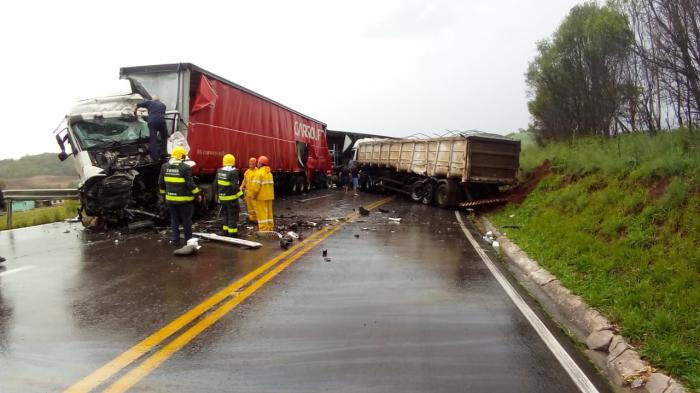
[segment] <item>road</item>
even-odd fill
[[[331,190],[276,201],[276,215],[289,222],[295,213],[320,223],[327,217],[342,217],[305,231],[303,241],[284,254],[275,240],[263,240],[263,249],[245,250],[218,243],[205,243],[198,255],[190,258],[173,257],[164,234],[153,232],[134,234],[96,234],[83,231],[78,224],[61,223],[0,233],[0,254],[8,259],[0,276],[0,388],[1,392],[122,391],[167,392],[302,392],[321,391],[384,392],[577,392],[579,388],[467,239],[454,212],[370,194],[357,197]],[[599,392],[608,391],[605,384],[528,298],[521,294]],[[352,212],[361,206],[376,208],[366,217]],[[391,223],[388,217],[402,217],[401,223]]]

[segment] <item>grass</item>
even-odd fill
[[[13,224],[12,228],[19,228],[55,222],[64,220],[68,218],[74,218],[77,214],[78,202],[74,201],[66,201],[63,205],[57,206],[38,208],[23,212],[13,212]],[[7,226],[6,213],[0,216],[0,230],[8,229]]]
[[[495,225],[519,225],[521,229],[506,229],[508,236],[561,280],[563,284],[581,296],[619,326],[622,334],[635,345],[646,359],[677,377],[695,391],[700,391],[700,175],[699,134],[682,130],[655,136],[629,135],[616,139],[584,139],[573,144],[553,144],[543,147],[528,147],[523,150],[521,164],[528,171],[547,159],[553,163],[553,171],[521,205],[510,205],[492,216]]]

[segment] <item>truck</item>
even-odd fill
[[[193,164],[193,175],[204,196],[199,210],[206,210],[215,203],[215,173],[226,153],[233,153],[242,172],[247,169],[248,158],[266,155],[270,161],[277,191],[297,193],[326,185],[332,164],[326,140],[326,124],[190,63],[175,63],[121,68],[119,76],[122,86],[116,94],[82,100],[74,106],[54,133],[60,149],[59,159],[64,160],[72,155],[80,178],[79,190],[81,215],[100,219],[109,224],[149,217],[165,217],[165,207],[158,197],[158,179],[160,168],[168,156],[157,159],[150,158],[148,147],[149,132],[146,112],[135,113],[136,104],[157,95],[167,108],[166,121],[169,129],[168,152],[177,145],[185,147]]]
[[[454,208],[460,206],[472,206],[503,201],[499,197],[500,187],[515,184],[519,165],[520,142],[500,135],[477,132],[461,132],[451,136],[431,138],[383,139],[372,138],[358,140],[354,147],[354,159],[360,174],[359,178],[360,188],[364,190],[389,190],[409,196],[413,201],[425,204],[435,204],[444,208]]]

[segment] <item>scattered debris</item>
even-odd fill
[[[388,218],[390,222],[399,223],[401,222],[401,218],[395,217],[390,217]]]
[[[285,234],[294,239],[299,239],[300,236],[296,232],[290,231]]]
[[[362,231],[369,231],[369,228],[365,227],[364,228],[363,226]]]
[[[280,238],[280,247],[285,250],[286,250],[293,245],[294,239],[293,237],[288,234],[293,232],[288,232],[290,233],[286,234]]]
[[[322,255],[323,257],[327,257],[328,253],[327,249],[323,249],[322,251]]]
[[[382,213],[388,213],[390,212],[389,209],[383,208],[378,208],[378,211]]]
[[[263,245],[260,243],[247,240],[222,236],[216,234],[202,233],[193,233],[194,235],[205,239],[227,243],[246,247],[251,248],[259,248]]]
[[[331,258],[327,257],[325,257],[324,260],[326,262],[331,262]]]
[[[274,238],[279,239],[283,236],[279,233],[274,231],[259,231],[255,234],[259,237],[266,238]]]
[[[493,233],[492,231],[488,231],[483,237],[483,239],[493,246],[494,243],[499,243],[497,242],[496,241],[496,237]],[[497,244],[497,245],[493,247],[498,247],[499,245]]]
[[[134,222],[128,224],[128,229],[130,232],[145,228],[149,228],[154,226],[154,221],[152,220],[143,220]]]
[[[355,238],[359,238],[360,237],[359,234],[355,234],[354,236]]]
[[[370,214],[370,211],[365,208],[361,206],[358,210],[361,215],[365,216]]]
[[[500,243],[497,241],[493,241],[492,244],[491,244],[494,249],[498,249],[500,247]]]

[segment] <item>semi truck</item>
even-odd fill
[[[157,95],[168,109],[166,116],[169,132],[168,151],[179,145],[185,147],[192,162],[195,180],[205,195],[200,210],[213,206],[215,192],[214,177],[224,155],[231,152],[237,159],[237,165],[242,172],[247,169],[248,158],[263,155],[269,157],[277,191],[296,193],[309,190],[312,186],[323,187],[332,164],[326,140],[326,124],[190,63],[177,63],[121,68],[119,76],[124,87],[116,94],[82,100],[71,109],[64,122],[54,133],[60,148],[59,159],[64,160],[73,154],[80,179],[79,191],[82,215],[98,217],[112,223],[143,217],[164,217],[165,207],[159,199],[157,183],[160,169],[167,156],[154,160],[149,154],[147,116],[142,110],[134,116],[137,103]]]
[[[449,137],[396,139],[362,139],[357,141],[354,147],[355,153],[355,163],[358,167],[360,175],[360,188],[364,190],[389,190],[407,195],[416,202],[427,204],[434,203],[443,208],[453,208],[459,206],[472,206],[500,201],[499,194],[500,187],[515,184],[519,165],[520,142],[500,135],[477,132],[462,132]]]

